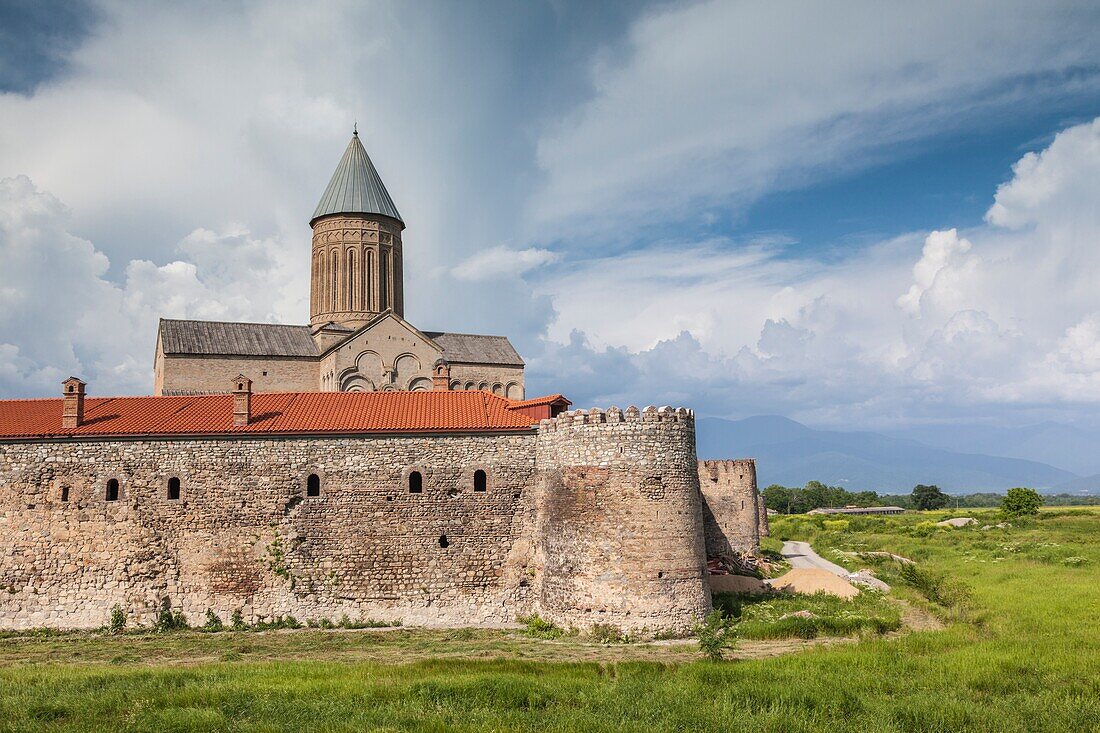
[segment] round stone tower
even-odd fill
[[[402,230],[406,227],[355,131],[310,221],[313,230],[311,272],[311,325],[317,327],[330,321],[355,329],[389,308],[403,318]]]

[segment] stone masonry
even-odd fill
[[[566,412],[528,431],[488,434],[359,435],[352,437],[243,436],[184,439],[61,439],[0,442],[0,629],[89,628],[105,624],[115,603],[124,607],[134,623],[149,623],[163,606],[200,621],[208,607],[225,620],[238,607],[249,620],[289,614],[301,619],[371,618],[426,625],[499,625],[534,611],[560,624],[583,627],[602,622],[633,630],[687,629],[711,608],[704,561],[715,534],[704,530],[712,524],[741,547],[754,536],[746,517],[757,513],[709,506],[738,507],[750,484],[736,471],[752,462],[718,462],[719,481],[701,491],[691,412],[653,407]],[[486,472],[485,491],[474,491],[476,471]],[[319,477],[319,496],[308,496],[309,476]],[[413,472],[420,473],[421,492],[411,493]],[[174,499],[168,486],[178,478],[179,496]]]

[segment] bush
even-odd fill
[[[525,617],[519,617],[517,620],[525,626],[524,633],[529,636],[542,639],[556,639],[560,638],[565,634],[564,630],[552,623],[542,618],[537,614],[533,614]]]
[[[219,632],[224,629],[224,625],[221,619],[217,616],[213,610],[208,608],[205,613],[205,622],[203,626],[203,630],[209,632]]]
[[[602,644],[623,643],[629,643],[630,637],[618,628],[610,624],[594,624],[589,631],[590,637],[595,641]]]
[[[705,657],[713,661],[721,661],[724,657],[724,650],[734,645],[734,639],[732,633],[733,619],[725,617],[721,610],[715,609],[709,613],[701,624],[696,625],[694,630],[697,637],[700,651]]]
[[[127,621],[127,615],[120,605],[116,603],[111,610],[110,620],[108,626],[109,632],[113,634],[120,634],[124,631]]]
[[[899,574],[903,580],[916,589],[929,600],[947,608],[963,608],[967,606],[970,600],[971,593],[969,587],[961,581],[950,577],[945,573],[939,573],[923,569],[915,563],[899,565]]]
[[[242,631],[246,629],[246,624],[243,616],[242,609],[238,608],[233,611],[230,621],[232,629],[236,631]]]
[[[838,532],[846,532],[849,527],[849,520],[826,520],[823,524],[826,530]]]
[[[173,612],[169,606],[165,605],[159,610],[154,629],[157,632],[166,632],[188,628],[187,620],[184,614],[178,611]]]
[[[1043,502],[1042,496],[1032,489],[1018,487],[1009,490],[1002,502],[1001,508],[1004,513],[1011,516],[1017,516],[1037,514],[1039,509]]]

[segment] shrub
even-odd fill
[[[209,632],[219,632],[224,629],[224,625],[222,621],[213,610],[208,608],[205,613],[205,622],[203,626],[203,630]]]
[[[920,592],[929,600],[947,608],[962,608],[968,605],[971,593],[969,587],[961,581],[951,577],[944,573],[939,573],[923,569],[916,564],[899,564],[899,574],[903,580]]]
[[[552,623],[542,618],[537,614],[533,614],[525,617],[519,617],[517,620],[525,626],[524,633],[529,636],[542,639],[556,639],[560,638],[565,634],[564,630]]]
[[[232,629],[236,631],[242,631],[246,629],[246,624],[243,616],[242,609],[238,608],[232,612],[230,621]]]
[[[838,532],[847,532],[849,525],[849,520],[826,520],[823,524],[826,530]]]
[[[1010,488],[1002,502],[1002,511],[1006,514],[1012,516],[1032,515],[1037,513],[1043,502],[1043,497],[1031,488]]]
[[[721,661],[724,657],[724,650],[732,646],[734,642],[732,633],[733,620],[723,615],[721,610],[715,609],[706,616],[703,622],[697,625],[694,630],[697,637],[700,651],[705,657],[713,661]]]
[[[110,619],[108,627],[109,632],[113,634],[120,634],[124,631],[127,621],[127,615],[120,605],[116,603],[111,610]]]
[[[623,643],[628,643],[631,637],[612,624],[600,624],[594,624],[589,631],[590,637],[595,641],[602,644]]]
[[[158,614],[157,619],[153,629],[157,632],[166,632],[188,628],[187,620],[184,614],[178,611],[173,612],[169,606],[163,605]]]

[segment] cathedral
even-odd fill
[[[310,325],[289,325],[161,319],[158,331],[154,364],[154,395],[197,395],[227,392],[226,374],[247,374],[256,392],[377,391],[481,390],[514,400],[524,399],[524,362],[507,337],[420,330],[404,319],[402,232],[406,225],[355,132],[310,220],[312,229]]]

